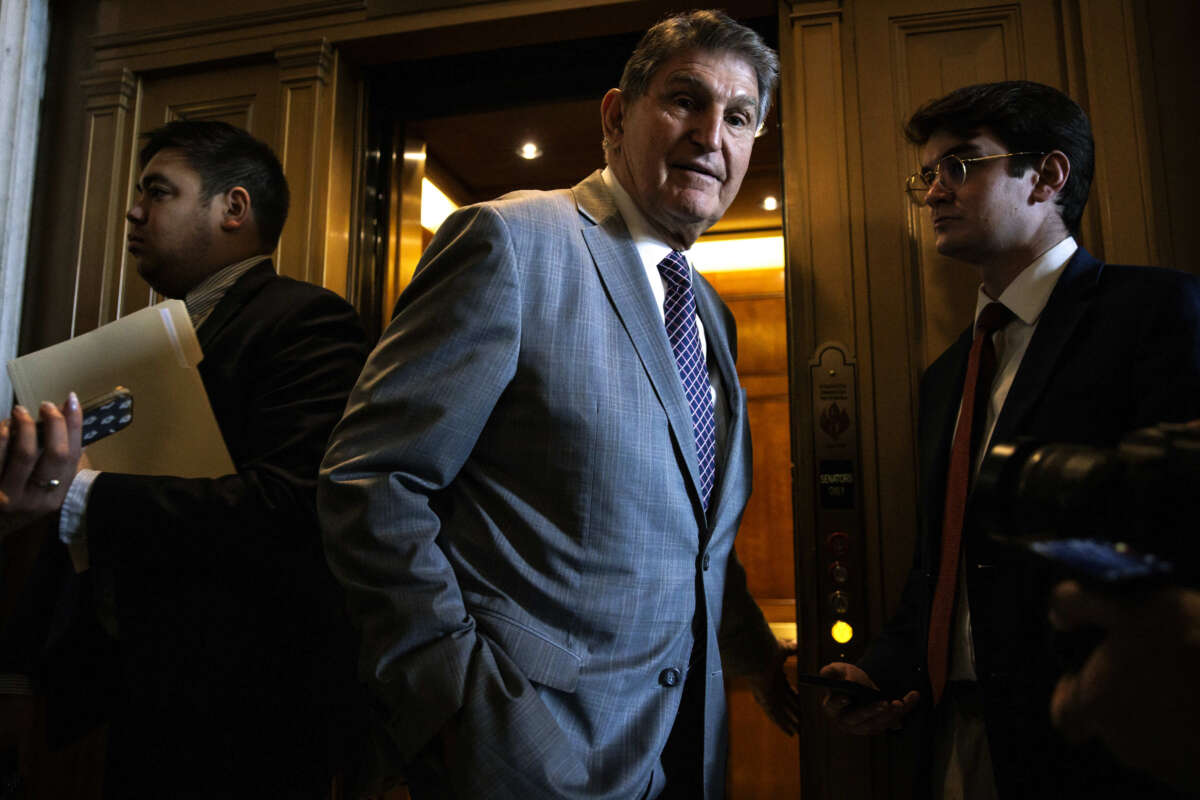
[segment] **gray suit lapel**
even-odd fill
[[[695,509],[702,514],[699,498],[699,474],[694,436],[689,408],[660,312],[656,307],[637,251],[599,173],[595,172],[572,190],[580,213],[595,225],[583,227],[582,234],[610,300],[644,367],[654,390],[667,415],[673,435],[686,464]]]

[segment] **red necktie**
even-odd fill
[[[996,354],[991,335],[1006,325],[1013,317],[1012,312],[1000,303],[992,302],[984,308],[976,324],[975,335],[969,355],[958,422],[951,449],[945,496],[939,573],[933,600],[928,639],[928,665],[934,705],[940,700],[945,686],[949,665],[950,627],[955,598],[965,510],[972,469],[972,439],[983,439],[977,435],[984,424],[986,403],[976,402],[980,393],[989,394],[996,367]]]

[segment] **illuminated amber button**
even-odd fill
[[[831,635],[834,641],[840,644],[846,644],[853,638],[853,629],[851,625],[842,620],[837,620],[831,628]]]

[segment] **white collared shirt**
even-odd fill
[[[992,335],[996,353],[996,372],[989,395],[983,436],[972,466],[973,474],[977,473],[989,446],[999,416],[1046,305],[1064,269],[1079,247],[1073,237],[1069,236],[1036,258],[1029,266],[1022,270],[996,300],[1006,306],[1016,317],[1006,326]],[[958,572],[958,596],[952,630],[951,659],[948,679],[953,680],[977,680],[967,591],[964,549]],[[974,320],[977,322],[984,308],[994,300],[979,287]]]
[[[1069,236],[1045,252],[1026,268],[1022,270],[997,299],[1016,316],[1005,328],[992,334],[997,356],[996,369],[988,404],[982,444],[973,464],[973,472],[977,472],[987,449],[999,415],[1041,315],[1064,268],[1079,247],[1073,237]],[[975,318],[976,323],[986,305],[992,302],[981,286],[978,291]]]
[[[666,287],[658,265],[673,248],[655,234],[650,224],[610,168],[606,166],[602,173],[602,177],[613,198],[629,232],[642,263],[657,308],[665,323],[665,303]],[[719,372],[710,360],[703,323],[697,311],[696,320],[698,337],[709,375],[710,396],[714,405],[716,449],[719,469],[724,450],[729,414],[729,406],[725,393],[719,390],[720,384]],[[692,271],[693,284],[696,277],[696,267],[689,250],[682,252]]]
[[[620,183],[609,166],[601,174],[614,199],[640,257],[658,309],[665,319],[665,283],[657,265],[674,249],[654,233],[650,225],[632,198]],[[697,313],[696,321],[703,355],[707,358],[707,345],[703,324]],[[693,281],[695,276],[695,266],[689,250],[681,251],[693,272]]]

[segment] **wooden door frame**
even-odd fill
[[[909,563],[886,557],[881,528],[887,523],[887,553],[911,552],[916,534],[915,447],[917,392],[923,361],[911,263],[895,273],[878,274],[871,266],[881,252],[912,248],[913,221],[879,218],[878,202],[867,202],[881,167],[864,159],[864,136],[894,135],[877,131],[877,118],[907,115],[912,109],[881,109],[863,95],[878,94],[875,75],[859,75],[857,26],[878,0],[780,0],[781,116],[783,128],[790,388],[792,417],[797,610],[801,634],[800,668],[811,672],[822,666],[819,640],[828,627],[820,588],[826,559],[817,531],[817,494],[810,361],[820,342],[843,341],[857,365],[861,512],[866,548],[864,568],[868,637],[878,632],[896,603]],[[1159,264],[1166,236],[1158,227],[1164,218],[1163,152],[1153,102],[1154,75],[1147,72],[1145,9],[1134,0],[1016,0],[1000,5],[932,1],[929,14],[960,9],[963,14],[1016,14],[1028,47],[1058,48],[1063,55],[1048,73],[1018,75],[1064,88],[1092,115],[1097,145],[1097,169],[1084,226],[1084,244],[1101,256],[1130,263]],[[807,800],[909,797],[910,789],[901,778],[912,750],[894,737],[863,739],[833,735],[810,696],[801,737],[803,796]],[[1135,175],[1145,183],[1141,192],[1120,191]]]

